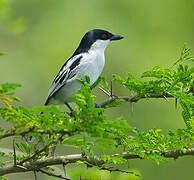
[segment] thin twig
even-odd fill
[[[44,174],[49,175],[47,176],[52,176],[58,178],[68,180],[72,180],[66,177],[61,175],[57,175],[51,172],[46,171],[41,169],[38,170]]]
[[[35,158],[35,157],[41,153],[46,151],[49,147],[50,146],[53,144],[54,144],[58,141],[62,141],[62,139],[65,134],[61,134],[61,136],[59,138],[52,141],[43,147],[43,148],[38,151],[37,151],[31,156],[19,162],[18,164],[21,165],[26,162],[30,160]]]
[[[18,164],[21,165],[26,162],[30,160],[35,158],[36,156],[45,151],[46,151],[46,150],[50,145],[52,143],[48,143],[50,144],[44,146],[43,148],[36,152],[31,156],[19,162]]]
[[[175,98],[175,108],[177,109],[178,100],[179,99]]]
[[[14,164],[16,167],[17,163],[16,158],[16,154],[15,141],[14,136],[13,138],[13,147],[14,159]]]
[[[34,169],[33,173],[34,173],[35,180],[38,180],[36,171]]]
[[[9,137],[15,136],[19,136],[26,137],[24,136],[33,131],[33,128],[31,128],[27,130],[20,133],[14,132],[14,131],[12,132],[1,135],[0,134],[0,139],[3,139]],[[72,131],[73,132],[66,130],[58,130],[60,131],[50,130],[45,131],[43,130],[37,130],[38,133],[43,134],[50,134],[50,135],[54,133],[57,134],[57,133],[71,136],[74,132]]]
[[[111,80],[110,91],[110,95],[112,98],[113,94],[113,85]]]
[[[64,172],[65,177],[66,175],[66,170],[65,165],[66,164],[62,163],[63,170]]]
[[[99,169],[106,170],[112,172],[118,172],[125,173],[132,174],[136,176],[140,176],[141,175],[134,173],[136,172],[131,171],[123,170],[117,168],[109,167],[102,167]]]
[[[0,139],[1,139],[13,136],[23,136],[27,134],[33,130],[33,128],[31,128],[27,130],[20,133],[18,133],[14,131],[12,131],[12,132],[1,135],[0,134]]]

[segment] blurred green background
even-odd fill
[[[144,0],[140,1],[134,0],[87,0],[79,1],[73,0],[69,1],[65,0],[0,0],[0,51],[6,51],[8,55],[0,58],[0,83],[11,82],[22,83],[22,88],[17,89],[17,94],[22,100],[21,104],[27,107],[31,107],[43,104],[53,79],[66,59],[70,57],[80,41],[81,37],[89,30],[96,28],[108,30],[113,33],[121,34],[125,37],[122,41],[112,42],[106,50],[106,64],[102,75],[106,77],[110,81],[112,74],[118,74],[123,76],[126,71],[132,72],[135,75],[140,77],[141,73],[156,65],[161,65],[168,68],[179,57],[180,51],[185,41],[194,51],[194,0]],[[175,109],[173,99],[168,103],[164,100],[143,100],[134,105],[134,112],[131,116],[129,104],[125,104],[106,112],[110,119],[122,115],[128,120],[131,125],[144,129],[157,128],[161,128],[165,134],[169,129],[183,128],[184,124],[180,114],[180,107]],[[194,160],[192,157],[186,157],[175,160],[171,160],[167,163],[157,165],[145,160],[133,160],[129,161],[129,168],[139,170],[145,180],[155,179],[160,180],[173,180],[192,179],[194,176],[193,170]],[[27,173],[7,176],[12,180],[27,179],[34,179],[31,173]],[[114,95],[126,95],[129,93],[117,84],[113,84]],[[97,97],[97,102],[100,102],[107,98],[97,87],[93,92]],[[39,179],[50,180],[54,178],[39,175]],[[11,142],[7,142],[2,145],[8,148]],[[119,179],[125,179],[121,175]]]

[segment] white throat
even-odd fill
[[[105,50],[107,46],[110,42],[110,40],[97,40],[97,41],[93,43],[89,51],[101,51],[99,52],[104,53]]]
[[[105,62],[104,52],[107,46],[110,42],[110,40],[97,40],[91,47],[88,52],[87,59],[88,62],[90,62],[87,71],[89,72],[88,74],[90,78],[90,80],[91,86],[97,80],[101,73],[103,69]]]

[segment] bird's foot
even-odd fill
[[[97,108],[101,108],[101,105],[96,103],[95,104],[96,109]]]

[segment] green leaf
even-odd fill
[[[30,155],[31,152],[34,148],[33,144],[31,147],[29,144],[28,144],[24,142],[15,142],[16,145],[20,151],[23,151],[21,152],[28,154],[26,155]]]
[[[185,43],[183,47],[179,58],[172,66],[173,67],[178,64],[181,63],[186,62],[184,61],[194,60],[194,57],[189,55],[191,54],[191,49],[186,46],[186,45]]]
[[[12,83],[6,83],[4,84],[0,84],[0,94],[9,92],[10,91],[14,90],[19,87],[21,87],[21,85],[20,84]]]
[[[101,77],[101,81],[103,84],[101,86],[102,88],[109,92],[110,92],[110,86],[106,78],[105,77]]]
[[[4,152],[0,152],[0,157],[5,156],[5,153]]]
[[[90,84],[90,77],[87,75],[85,75],[86,82],[89,84]]]
[[[5,52],[0,52],[0,56],[4,56],[8,54]]]
[[[9,179],[3,176],[0,176],[0,180],[7,180]],[[0,163],[1,165],[1,161]]]
[[[98,86],[98,84],[101,82],[102,78],[103,77],[99,77],[95,83],[91,86],[91,89],[93,89]]]

